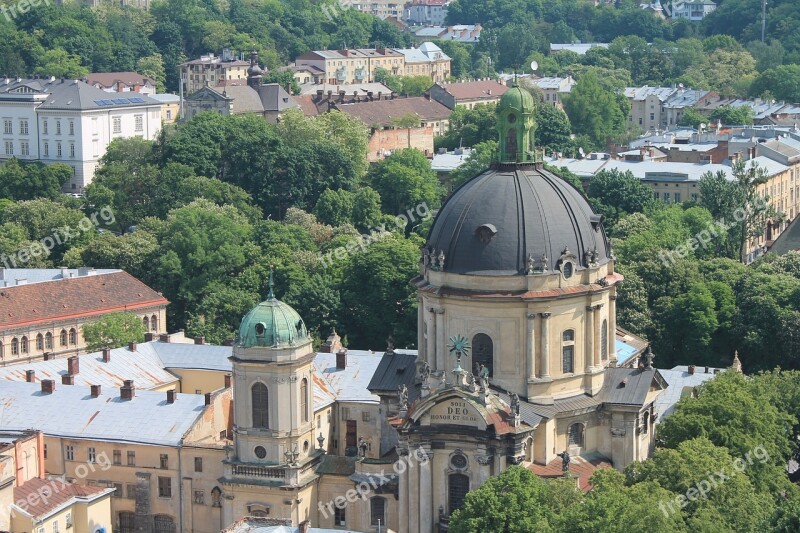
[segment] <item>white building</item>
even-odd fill
[[[716,9],[717,5],[712,0],[675,0],[671,5],[671,19],[678,19],[682,18],[694,21],[699,21]]]
[[[40,161],[47,164],[63,163],[73,167],[73,176],[65,186],[67,192],[80,192],[91,182],[95,171],[110,142],[114,139],[137,136],[150,140],[155,139],[161,128],[161,103],[144,95],[117,97],[79,80],[47,78],[43,79],[18,79],[0,79],[0,117],[2,121],[3,146],[0,150],[0,161],[14,157],[23,161]]]
[[[405,6],[404,11],[405,23],[412,25],[439,26],[444,26],[449,2],[448,0],[414,0]]]

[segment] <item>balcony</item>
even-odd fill
[[[235,477],[243,477],[269,479],[281,480],[285,479],[285,469],[281,468],[273,468],[264,466],[252,465],[234,464],[232,467],[232,472]]]

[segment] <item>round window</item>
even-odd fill
[[[256,456],[260,459],[264,459],[265,458],[267,453],[265,448],[262,446],[257,446],[254,451]]]
[[[263,335],[265,331],[265,326],[263,323],[260,323],[256,324],[255,328],[257,335]]]
[[[456,454],[451,457],[450,462],[451,466],[455,469],[465,469],[468,463],[467,459],[464,455],[460,454]]]
[[[562,268],[562,272],[564,277],[566,278],[570,278],[573,274],[573,263],[569,261],[567,261],[563,263]]]
[[[508,115],[508,122],[512,124],[515,123],[517,118],[515,114],[514,115],[513,113]]]

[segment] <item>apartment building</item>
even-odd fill
[[[426,42],[421,44],[418,48],[402,49],[396,49],[404,56],[405,62],[405,70],[404,74],[407,76],[426,76],[430,77],[432,83],[438,83],[446,81],[450,75],[450,65],[451,59],[436,45],[430,42]]]
[[[124,311],[135,313],[146,326],[147,331],[159,334],[166,331],[166,307],[169,302],[160,294],[129,274],[121,270],[67,269],[24,269],[0,268],[0,286],[4,311],[0,317],[0,366],[22,360],[36,360],[84,353],[86,345],[81,326],[114,312]]]
[[[40,161],[46,164],[63,163],[73,168],[73,176],[64,187],[67,192],[81,192],[92,180],[94,173],[110,142],[117,138],[138,137],[154,141],[161,128],[161,103],[143,94],[118,95],[109,93],[80,80],[56,79],[51,77],[39,79],[0,79],[0,117],[3,123],[3,146],[0,150],[0,160],[15,158],[25,161]]]
[[[530,78],[530,83],[539,89],[543,94],[543,98],[545,103],[563,110],[562,95],[570,93],[576,82],[570,75],[566,77],[552,77]]]
[[[673,20],[682,19],[698,22],[702,20],[709,14],[716,10],[717,6],[716,3],[710,0],[674,0],[668,4],[670,15]]]
[[[188,96],[206,86],[214,87],[220,82],[234,80],[246,80],[247,72],[250,62],[239,59],[229,50],[223,50],[222,56],[218,56],[212,53],[206,54],[197,59],[180,64],[183,96]]]
[[[448,8],[449,0],[412,0],[412,2],[405,5],[403,14],[405,22],[410,25],[439,26],[444,26]]]
[[[508,91],[509,87],[489,78],[480,80],[468,81],[444,82],[435,84],[429,90],[432,98],[453,110],[458,106],[462,106],[472,110],[476,105],[498,103],[503,94]]]
[[[396,0],[339,0],[338,5],[343,8],[351,8],[362,12],[371,14],[376,17],[383,19],[393,17],[399,20],[403,17],[404,2]],[[334,8],[330,12],[335,16]]]

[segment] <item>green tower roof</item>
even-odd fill
[[[513,86],[502,96],[497,107],[498,114],[507,109],[514,109],[521,113],[535,113],[535,104],[532,96],[530,92],[518,86]]]
[[[256,347],[279,347],[297,344],[310,338],[301,316],[289,305],[274,297],[272,275],[270,273],[270,288],[267,300],[260,303],[247,313],[242,320],[239,330],[237,341],[237,345],[245,348]]]

